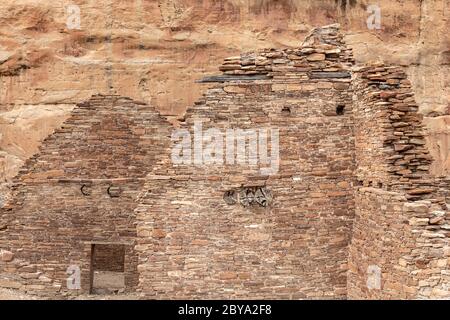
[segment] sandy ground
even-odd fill
[[[0,288],[0,300],[36,300],[36,298],[22,293],[17,292],[19,291],[8,289],[4,289]]]
[[[81,295],[75,298],[70,298],[77,300],[139,300],[139,295],[119,293],[124,287],[124,278],[122,273],[103,271],[100,272],[96,271],[94,277],[94,285],[96,294],[90,295]],[[42,300],[42,298],[22,293],[17,290],[0,288],[0,300]]]
[[[119,272],[101,271],[94,271],[93,287],[95,288],[94,291],[97,294],[106,294],[115,292],[116,293],[123,292],[125,285],[125,281],[124,274]]]
[[[139,300],[140,298],[139,296],[131,294],[114,294],[112,295],[81,295],[75,298],[70,298],[76,300]],[[0,301],[3,300],[44,300],[42,298],[25,294],[16,290],[8,289],[0,289]]]

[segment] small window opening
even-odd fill
[[[345,105],[338,105],[336,108],[336,114],[339,115],[343,115],[345,111]]]
[[[288,107],[286,106],[282,108],[282,114],[286,115],[290,115],[291,114],[291,110],[290,107]]]

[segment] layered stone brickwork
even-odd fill
[[[225,74],[203,80],[215,84],[194,107],[189,109],[181,126],[193,136],[196,121],[202,121],[204,133],[211,128],[216,128],[225,134],[226,129],[279,129],[280,169],[272,175],[261,174],[260,169],[274,164],[247,165],[215,164],[201,166],[191,165],[173,165],[169,155],[147,178],[145,193],[137,210],[139,266],[140,277],[139,290],[148,298],[257,298],[296,299],[329,298],[341,299],[346,297],[347,255],[354,209],[352,181],[354,173],[354,145],[351,95],[349,89],[352,58],[335,26],[315,30],[298,50],[262,50],[227,59],[222,67]],[[256,204],[228,203],[224,197],[228,192],[261,186],[271,193],[272,201],[265,207]]]
[[[412,198],[417,198],[434,190],[429,187],[435,183],[431,179],[428,185],[422,179],[429,176],[430,163],[432,159],[425,144],[424,133],[422,122],[423,116],[417,112],[418,108],[414,98],[410,83],[402,69],[398,67],[386,67],[382,65],[359,68],[354,83],[355,103],[358,107],[358,120],[356,124],[356,145],[358,157],[358,167],[357,178],[366,185],[384,184],[387,189],[398,189],[407,190]],[[382,161],[373,161],[377,159]]]
[[[450,280],[449,275],[448,214],[437,205],[425,200],[410,203],[403,193],[385,191],[378,188],[364,187],[358,190],[356,197],[356,213],[350,250],[348,285],[348,297],[354,299],[407,299],[430,298],[448,298]],[[379,287],[372,287],[368,286],[370,267],[380,268]]]
[[[224,73],[199,80],[212,84],[200,100],[188,110],[181,122],[171,128],[150,106],[115,96],[96,96],[76,108],[64,125],[46,140],[38,154],[27,161],[13,184],[11,199],[3,209],[0,222],[0,285],[50,297],[90,292],[93,269],[119,271],[118,265],[124,265],[126,289],[152,299],[258,298],[279,299],[378,299],[449,298],[449,178],[433,177],[429,170],[433,160],[426,145],[426,135],[408,79],[401,68],[381,64],[355,68],[351,51],[346,46],[336,24],[313,30],[300,47],[295,49],[265,49],[226,59],[220,69]],[[82,290],[67,290],[67,267],[72,265],[81,267]],[[229,132],[255,138],[260,152],[243,159],[235,153],[253,144]],[[183,143],[182,162],[177,162],[173,153]],[[222,142],[222,148],[210,150],[212,140]],[[92,244],[102,251],[92,259]],[[279,159],[271,157],[277,148],[279,140]],[[268,150],[261,149],[261,141],[268,141]]]
[[[93,248],[92,257],[92,267],[94,270],[107,271],[120,272],[124,272],[125,261],[125,246],[121,245],[115,245],[95,244]]]
[[[144,104],[116,96],[95,96],[88,101],[78,106],[64,125],[45,140],[39,153],[29,159],[16,178],[12,190],[12,199],[2,208],[1,223],[6,228],[0,232],[0,248],[14,254],[14,260],[0,262],[0,286],[18,288],[30,293],[54,296],[69,293],[66,282],[68,266],[75,266],[81,269],[81,290],[73,290],[69,292],[76,294],[89,292],[91,287],[91,265],[92,244],[121,244],[125,246],[125,257],[124,266],[126,290],[133,290],[137,283],[137,257],[134,251],[136,233],[134,209],[136,205],[135,199],[143,184],[143,179],[154,160],[158,146],[161,142],[160,135],[168,136],[168,126],[154,109]]]
[[[377,65],[358,69],[354,76],[354,96],[357,178],[362,187],[355,189],[356,212],[350,249],[348,285],[348,298],[389,299],[450,298],[450,259],[449,228],[448,193],[449,187],[448,180],[430,176],[429,171],[431,160],[424,139],[426,133],[422,126],[422,116],[417,113],[417,106],[408,80],[400,68]],[[371,270],[380,270],[380,275],[371,275]],[[374,286],[371,281],[379,283]]]

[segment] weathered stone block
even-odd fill
[[[5,262],[9,262],[13,260],[14,258],[14,254],[12,252],[5,250],[0,250],[0,260]]]

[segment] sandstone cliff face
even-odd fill
[[[369,14],[366,10],[371,1],[367,0],[121,0],[79,0],[52,2],[41,0],[3,0],[0,5],[0,177],[4,183],[11,178],[25,159],[35,153],[42,140],[66,119],[74,105],[98,93],[115,93],[153,104],[164,115],[175,118],[183,115],[187,106],[191,105],[199,97],[205,86],[194,82],[204,76],[215,74],[223,59],[243,51],[269,47],[297,47],[312,27],[337,22],[342,24],[348,45],[353,49],[357,62],[380,61],[404,65],[412,81],[420,111],[425,115],[429,132],[428,143],[436,160],[433,166],[434,174],[448,174],[450,167],[448,161],[450,125],[450,77],[449,0],[378,0],[381,10],[381,30],[369,30],[366,23]],[[73,13],[66,9],[75,3],[80,9],[80,30],[70,29],[66,25]]]

